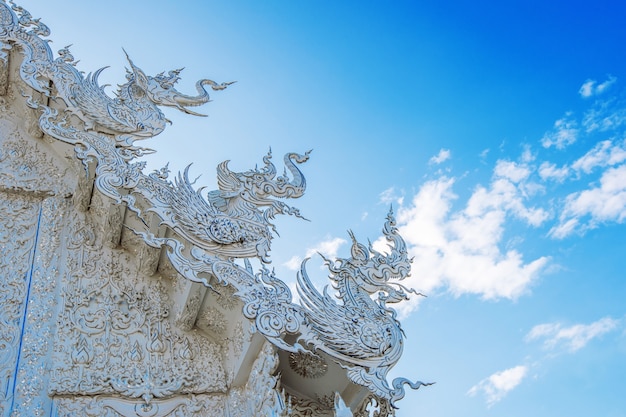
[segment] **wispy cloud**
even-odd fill
[[[572,114],[568,112],[564,117],[556,121],[552,130],[546,132],[541,140],[542,146],[545,148],[549,148],[553,146],[558,149],[562,149],[576,142],[579,134],[578,123],[572,118]]]
[[[521,253],[514,249],[504,250],[503,233],[507,218],[514,217],[532,226],[541,225],[549,216],[545,210],[528,206],[526,200],[530,193],[527,180],[529,171],[524,162],[498,161],[491,184],[487,187],[478,186],[462,209],[453,212],[451,203],[458,198],[453,191],[454,178],[443,177],[424,183],[408,206],[401,208],[398,214],[398,223],[402,234],[408,243],[410,254],[414,256],[413,273],[408,284],[428,293],[441,286],[457,296],[467,293],[480,295],[484,299],[508,298],[515,299],[525,292],[548,262],[548,257],[541,257],[526,263]],[[409,303],[400,308],[411,310],[414,306]]]
[[[397,191],[395,187],[390,187],[379,194],[379,201],[383,204],[389,205],[392,204],[402,205],[404,201],[404,195],[400,192]]]
[[[429,163],[438,165],[451,158],[451,151],[448,149],[441,149],[438,154],[430,158]]]
[[[602,83],[598,84],[596,80],[589,79],[583,84],[579,90],[579,94],[584,98],[589,98],[603,93],[604,92],[617,81],[617,78],[613,76],[609,76],[607,80]]]
[[[497,402],[504,398],[508,393],[519,385],[526,376],[528,372],[528,368],[522,364],[514,367],[495,373],[471,387],[467,394],[471,396],[474,396],[480,393],[483,393],[486,399],[487,405],[490,407]]]
[[[589,117],[589,111],[577,118],[569,111],[540,140],[542,147],[534,150],[528,144],[517,159],[500,159],[493,165],[491,179],[487,184],[476,184],[467,200],[460,201],[455,191],[457,177],[440,173],[420,186],[412,197],[402,200],[393,187],[380,194],[381,201],[399,203],[398,226],[407,243],[410,254],[414,256],[413,273],[406,284],[428,294],[442,289],[454,295],[473,294],[485,299],[515,299],[527,293],[540,274],[548,270],[550,253],[539,254],[530,259],[524,254],[522,237],[507,233],[521,223],[554,239],[583,234],[599,225],[626,222],[626,102],[610,97],[604,101],[596,100],[589,105],[603,118],[597,120],[605,130],[579,129]],[[600,94],[616,81],[611,78],[602,84],[589,83],[590,94]],[[402,315],[410,313],[417,305],[417,300],[398,307]],[[565,148],[580,139],[579,143],[568,153],[555,154],[550,148]],[[442,149],[430,162],[437,163],[449,158],[448,150]],[[576,151],[576,157],[567,158]]]
[[[610,99],[596,101],[591,108],[586,111],[582,120],[582,126],[586,133],[605,132],[616,129],[622,126],[626,125],[626,107],[624,107],[624,102],[614,98],[608,98]]]
[[[544,348],[549,350],[564,349],[570,352],[575,352],[586,346],[590,341],[603,335],[617,328],[620,321],[609,317],[605,317],[597,321],[589,324],[577,324],[569,326],[565,326],[561,323],[556,322],[552,323],[546,323],[534,326],[526,336],[526,341],[534,341],[538,340],[543,341]]]
[[[606,170],[600,178],[600,185],[583,191],[575,192],[567,196],[558,224],[551,229],[549,233],[553,238],[561,239],[576,232],[581,233],[596,227],[601,223],[610,221],[621,223],[626,219],[626,165],[622,165]]]
[[[587,174],[591,172],[594,168],[612,166],[624,162],[626,159],[626,140],[619,141],[618,143],[615,143],[611,140],[605,140],[598,143],[584,155],[578,159],[572,164],[572,168],[576,170],[581,171]]]
[[[570,174],[570,169],[568,166],[558,167],[553,163],[545,161],[541,164],[538,172],[541,179],[546,180],[552,180],[558,182],[563,182]]]
[[[336,237],[334,238],[330,238],[320,242],[312,248],[307,249],[306,254],[304,258],[308,258],[318,253],[322,254],[330,259],[336,259],[339,248],[346,243],[346,239]],[[303,259],[302,257],[296,255],[283,264],[287,268],[294,271],[299,270]]]

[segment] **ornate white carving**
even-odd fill
[[[234,286],[244,303],[243,315],[255,321],[256,329],[278,347],[291,352],[298,352],[310,349],[323,351],[338,361],[352,381],[366,387],[376,395],[390,401],[392,405],[404,396],[404,383],[415,389],[427,384],[420,382],[413,383],[403,378],[396,378],[390,387],[386,379],[387,374],[401,356],[403,345],[403,334],[395,313],[386,303],[396,303],[406,299],[412,291],[393,281],[404,279],[410,271],[410,261],[407,255],[406,246],[396,229],[394,215],[390,212],[382,232],[390,243],[388,254],[380,253],[357,242],[353,235],[352,255],[350,259],[326,260],[334,286],[342,303],[337,303],[328,293],[320,294],[311,283],[306,273],[304,261],[298,279],[298,287],[302,305],[293,304],[291,293],[287,285],[266,268],[255,274],[247,260],[245,269],[193,247],[187,255],[181,242],[168,238],[157,238],[147,233],[139,232],[149,244],[156,247],[167,246],[169,259],[177,270],[188,279],[208,285],[205,276],[213,275],[221,283]],[[287,334],[297,335],[298,343],[288,343],[282,338]],[[378,294],[377,303],[370,298],[372,294]]]
[[[248,381],[243,388],[232,390],[229,397],[229,404],[228,417],[264,416],[275,417],[286,416],[287,410],[284,396],[279,390],[279,377],[273,375],[278,365],[278,357],[274,348],[270,343],[265,343],[251,369]]]
[[[214,307],[206,307],[198,318],[197,322],[199,326],[207,329],[213,333],[218,335],[222,335],[226,334],[226,330],[227,322],[224,314]]]
[[[14,403],[14,392],[17,381],[14,372],[16,368],[18,359],[26,308],[25,302],[29,286],[31,267],[33,259],[40,206],[36,200],[19,196],[10,196],[4,193],[0,193],[0,230],[12,230],[14,234],[10,235],[6,233],[0,234],[0,271],[2,271],[2,285],[0,285],[0,415],[5,416],[7,412],[11,410]]]
[[[55,195],[70,195],[71,186],[66,178],[68,169],[59,163],[42,148],[46,147],[42,144],[33,144],[25,140],[23,136],[15,126],[4,125],[2,129],[3,133],[0,143],[0,188],[16,192],[24,192],[37,195],[41,197]]]
[[[128,58],[127,82],[120,87],[116,98],[108,97],[97,82],[102,69],[86,76],[75,68],[76,63],[67,46],[59,51],[56,59],[45,39],[50,30],[21,7],[0,0],[0,108],[24,105],[21,114],[29,115],[19,126],[0,117],[0,128],[5,134],[0,148],[0,179],[5,189],[45,199],[39,220],[45,219],[44,237],[32,244],[32,229],[21,234],[26,240],[0,240],[17,263],[11,265],[19,276],[2,279],[10,283],[9,289],[0,289],[3,302],[0,342],[7,346],[8,362],[17,360],[16,341],[28,337],[28,346],[20,354],[35,365],[20,368],[20,382],[9,374],[11,399],[6,394],[0,406],[19,415],[45,413],[48,395],[54,396],[58,415],[207,415],[206,406],[218,402],[227,416],[285,415],[291,408],[295,416],[332,414],[329,397],[317,396],[327,407],[316,408],[294,399],[293,407],[286,405],[275,374],[278,359],[274,348],[305,356],[321,352],[344,368],[352,382],[366,387],[374,396],[375,407],[394,406],[404,396],[404,383],[415,389],[425,384],[397,378],[389,385],[386,375],[401,357],[403,335],[394,310],[387,305],[405,300],[410,291],[397,282],[409,274],[410,266],[404,241],[398,234],[392,212],[388,217],[383,232],[390,244],[388,254],[378,252],[357,242],[353,235],[351,258],[325,261],[340,300],[318,292],[307,276],[304,262],[297,278],[301,304],[293,304],[291,290],[266,267],[274,231],[273,219],[278,214],[303,216],[279,199],[301,197],[307,185],[298,165],[308,160],[309,154],[286,153],[284,173],[279,176],[270,152],[263,158],[263,167],[236,173],[229,169],[227,160],[218,166],[218,189],[204,193],[194,188],[187,169],[170,181],[167,167],[147,175],[137,158],[153,151],[133,144],[138,139],[147,139],[160,133],[167,123],[159,106],[170,106],[190,114],[197,114],[189,109],[210,100],[205,88],[209,84],[216,91],[232,83],[197,82],[198,96],[183,95],[174,88],[181,70],[148,76]],[[243,350],[252,344],[252,332],[258,332],[274,345],[267,344],[253,365],[248,383],[238,388],[227,385],[235,378],[228,377],[221,363],[223,357],[243,358]],[[188,295],[183,309],[172,309],[171,287],[176,283],[157,275],[161,249],[165,249],[169,262],[179,275],[208,289]],[[222,312],[208,305],[200,317],[216,334],[230,328],[230,347],[213,341],[193,330],[206,292],[210,290]],[[48,155],[63,146],[64,152],[71,149],[83,172],[70,184],[60,179],[70,176],[77,162],[61,163]],[[251,331],[239,321],[232,327],[220,324],[222,312],[232,314],[236,305],[243,305],[242,314],[253,323]],[[322,376],[325,364],[308,359],[309,375]],[[57,290],[62,301],[57,317],[51,312],[55,293],[44,291],[45,287]],[[36,269],[19,262],[36,248]],[[13,90],[12,68],[19,68],[19,95]],[[16,219],[21,206],[7,206],[7,219]],[[35,369],[48,366],[50,377],[38,380]],[[263,264],[256,273],[247,258],[257,257]],[[65,211],[72,200],[76,213],[70,219]],[[19,229],[21,224],[6,224],[3,230]],[[43,141],[26,141],[46,133]],[[336,400],[334,409],[348,411]],[[20,119],[8,110],[6,119]],[[26,270],[33,285],[25,285]],[[232,258],[244,258],[243,267]],[[47,98],[59,98],[53,106]],[[52,363],[42,361],[50,353]],[[5,254],[2,262],[14,261]]]
[[[103,246],[89,222],[78,216],[67,245],[70,269],[67,273],[63,292],[64,306],[55,343],[55,359],[50,390],[55,395],[118,394],[132,398],[141,398],[147,405],[155,398],[166,398],[175,394],[196,394],[224,390],[225,374],[218,360],[221,356],[219,346],[194,333],[185,334],[170,326],[168,319],[170,302],[163,283],[156,280],[133,280],[139,273],[125,252]]]
[[[0,45],[0,96],[4,96],[8,93],[9,77],[9,55],[6,50],[9,46],[5,43],[3,41]]]
[[[192,395],[179,396],[165,400],[155,400],[148,404],[141,401],[133,401],[116,397],[97,396],[91,397],[58,397],[55,401],[57,417],[73,417],[77,416],[92,417],[175,417],[183,416],[188,417],[209,417],[226,416],[217,410],[224,410],[225,400],[224,395],[208,394]]]
[[[178,313],[176,319],[176,325],[183,330],[188,331],[192,329],[196,321],[199,312],[203,297],[205,293],[199,289],[197,290],[192,289],[191,294],[189,298],[184,304],[181,309]]]
[[[308,378],[316,378],[320,377],[326,373],[328,368],[328,365],[324,359],[317,355],[303,352],[292,352],[289,356],[289,364],[291,369],[303,377]]]
[[[353,382],[367,387],[375,394],[390,401],[391,405],[404,396],[403,384],[408,383],[414,390],[425,384],[421,382],[413,383],[403,378],[395,378],[391,388],[388,384],[385,376],[401,357],[403,346],[403,334],[395,312],[387,303],[396,303],[407,299],[409,293],[416,293],[393,281],[404,279],[410,273],[410,260],[407,255],[405,242],[398,233],[393,214],[390,210],[382,232],[389,243],[389,253],[383,254],[358,242],[351,231],[352,245],[350,258],[333,261],[324,258],[330,273],[330,277],[342,303],[338,303],[325,290],[323,295],[318,292],[309,279],[305,269],[306,259],[302,264],[298,280],[298,289],[307,323],[302,326],[300,339],[304,345],[324,352],[339,360]],[[376,303],[371,297],[375,294],[379,295]]]
[[[371,395],[363,401],[362,405],[359,409],[355,414],[355,417],[395,417],[395,409],[390,405],[389,401],[380,398],[375,396],[376,395]]]
[[[104,130],[114,134],[118,143],[130,144],[135,140],[157,135],[164,130],[167,120],[157,106],[170,106],[191,114],[197,114],[187,108],[209,102],[209,95],[203,86],[208,85],[215,90],[221,90],[231,83],[218,84],[210,80],[200,80],[196,85],[199,94],[195,96],[188,96],[177,91],[174,86],[179,79],[180,70],[173,70],[153,77],[147,75],[127,57],[131,68],[127,73],[127,82],[120,86],[115,99],[110,98],[98,83],[98,78],[103,68],[85,77],[74,67],[75,62],[67,46],[59,52],[59,58],[55,59],[47,43],[40,36],[49,36],[50,30],[37,19],[33,19],[27,11],[15,4],[10,8],[3,4],[0,14],[4,45],[15,43],[23,48],[24,59],[20,68],[21,78],[33,89],[47,96],[53,94],[47,80],[53,81],[57,96],[66,103],[67,107],[85,123],[87,128]]]
[[[47,374],[42,374],[42,369],[48,369],[50,356],[53,349],[53,333],[55,325],[57,308],[57,291],[61,264],[60,253],[62,232],[65,227],[68,213],[68,200],[56,197],[43,200],[38,221],[37,241],[27,300],[27,307],[23,329],[19,366],[16,377],[18,382],[15,387],[15,395],[12,415],[18,416],[35,415],[44,415],[50,407],[51,400],[48,394],[49,383]]]
[[[238,298],[235,297],[235,291],[234,287],[230,286],[222,286],[214,289],[215,298],[218,305],[224,310],[231,311],[236,308]]]
[[[288,410],[288,415],[292,417],[334,417],[334,413],[331,407],[322,405],[318,402],[306,399],[298,398],[294,396],[287,396]]]

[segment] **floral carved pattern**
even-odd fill
[[[239,173],[231,170],[226,160],[217,166],[217,190],[196,189],[186,170],[170,179],[167,167],[148,174],[141,158],[152,151],[135,143],[161,133],[168,123],[160,107],[167,106],[198,115],[189,108],[209,102],[207,86],[219,91],[231,84],[202,79],[196,85],[198,95],[186,95],[175,89],[181,69],[149,76],[128,57],[126,81],[111,98],[97,81],[102,69],[85,76],[67,46],[54,55],[47,39],[49,28],[12,1],[0,0],[0,181],[7,192],[1,229],[11,231],[0,236],[7,273],[0,290],[0,346],[8,367],[0,363],[2,414],[45,415],[54,396],[60,415],[199,415],[206,402],[196,402],[194,395],[224,394],[224,409],[231,415],[283,415],[287,409],[275,373],[277,348],[291,353],[295,371],[308,378],[324,375],[327,365],[311,352],[323,352],[323,357],[340,365],[348,379],[382,400],[370,407],[392,405],[404,396],[406,383],[414,390],[425,384],[398,377],[389,383],[386,376],[402,355],[403,333],[391,304],[406,300],[413,291],[398,283],[410,273],[410,260],[391,211],[382,230],[390,249],[382,254],[352,238],[351,257],[325,260],[337,298],[318,291],[309,278],[303,262],[297,281],[299,303],[294,302],[289,286],[267,268],[272,239],[276,236],[275,217],[281,214],[303,218],[298,210],[283,201],[303,196],[307,184],[300,168],[311,152],[284,154],[282,175],[268,152],[260,166]],[[233,387],[234,375],[227,376],[223,362],[240,360],[250,367],[249,353],[258,348],[256,332],[270,342],[253,365],[247,385]],[[176,309],[176,282],[181,277],[203,289],[202,295],[186,297],[184,309]],[[201,309],[209,291],[220,310]],[[195,327],[198,317],[212,339]],[[223,323],[221,316],[249,319]],[[261,268],[254,272],[250,257],[260,262]],[[29,362],[22,367],[10,367],[21,358]],[[29,343],[19,352],[16,347],[23,339]],[[40,379],[36,369],[50,370]],[[302,405],[302,416],[314,406]],[[231,338],[220,339],[217,334],[230,333]],[[317,398],[327,405],[330,398]]]
[[[41,205],[41,211],[29,295],[27,303],[26,320],[24,328],[19,370],[17,374],[18,383],[15,390],[14,415],[43,415],[50,407],[51,400],[48,395],[48,382],[47,373],[42,375],[41,370],[49,368],[49,360],[52,349],[57,307],[57,291],[62,253],[61,237],[67,221],[68,201],[63,198],[54,197],[45,199]]]
[[[0,192],[0,230],[13,230],[13,234],[0,233],[0,268],[1,273],[0,298],[0,410],[11,410],[11,405],[14,401],[13,394],[16,381],[14,373],[18,358],[20,341],[24,324],[29,281],[31,276],[31,267],[33,259],[40,206],[36,200]]]
[[[205,395],[195,395],[181,396],[166,400],[155,400],[149,404],[139,401],[130,401],[119,398],[102,396],[88,397],[60,397],[55,401],[58,417],[73,417],[77,416],[92,417],[152,417],[156,416],[163,417],[214,417],[227,416],[216,410],[224,410],[225,396],[219,394]]]
[[[293,370],[304,378],[317,378],[323,376],[327,371],[328,365],[324,359],[316,355],[306,352],[292,352],[289,356],[289,364],[292,370]]]
[[[69,269],[65,275],[62,296],[64,301],[55,346],[51,391],[56,395],[120,394],[126,397],[142,399],[147,405],[154,399],[170,397],[175,394],[197,394],[224,390],[225,374],[219,362],[220,347],[195,333],[185,334],[169,324],[170,302],[164,284],[158,280],[139,276],[138,267],[123,250],[110,248],[103,244],[87,216],[77,216],[67,239]]]
[[[9,190],[37,194],[41,196],[62,195],[68,195],[71,186],[67,183],[67,168],[58,163],[41,148],[46,145],[35,145],[23,139],[15,128],[4,140],[0,139],[0,183],[2,187]]]

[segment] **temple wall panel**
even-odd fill
[[[307,185],[301,167],[312,151],[284,153],[282,171],[274,164],[271,149],[256,168],[235,173],[225,160],[217,166],[217,189],[209,191],[195,185],[187,170],[171,176],[168,166],[147,173],[145,156],[153,152],[147,140],[161,133],[170,122],[160,108],[167,107],[198,115],[189,108],[209,103],[209,92],[223,90],[233,82],[197,81],[197,96],[177,91],[180,69],[149,76],[128,57],[126,80],[111,97],[98,82],[99,70],[89,73],[80,70],[68,47],[52,52],[48,27],[12,1],[0,0],[0,417],[161,417],[348,416],[393,415],[394,402],[404,397],[404,384],[416,389],[425,384],[398,377],[390,383],[386,376],[402,355],[403,333],[391,304],[405,300],[412,291],[397,282],[409,276],[410,264],[406,244],[399,234],[393,212],[389,211],[382,231],[389,244],[384,254],[357,241],[352,232],[351,258],[324,259],[336,297],[320,292],[308,277],[305,260],[295,281],[299,302],[293,298],[293,287],[278,277],[269,264],[272,239],[278,234],[274,220],[280,214],[304,219],[299,210],[284,201],[302,197]]]
[[[2,273],[2,281],[0,287],[0,415],[7,417],[15,401],[15,391],[18,381],[14,372],[20,365],[20,350],[25,327],[27,302],[33,271],[33,265],[41,203],[36,199],[0,192],[0,228],[12,232],[0,235],[0,269]]]

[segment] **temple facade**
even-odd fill
[[[200,79],[194,96],[176,91],[179,70],[148,76],[128,57],[129,69],[115,99],[107,95],[97,81],[100,70],[87,75],[76,70],[74,57],[66,47],[53,54],[46,40],[50,29],[19,6],[0,0],[0,416],[220,416],[347,416],[392,417],[407,384],[414,389],[426,384],[399,378],[389,382],[386,376],[402,355],[403,333],[390,305],[406,299],[413,291],[398,283],[411,271],[405,244],[397,232],[393,212],[382,223],[391,250],[383,254],[353,238],[350,258],[325,259],[336,294],[320,293],[309,281],[304,263],[298,276],[299,303],[294,302],[290,288],[266,267],[274,231],[272,220],[277,215],[301,216],[298,210],[285,202],[303,196],[306,184],[302,170],[309,153],[284,154],[285,175],[274,166],[271,153],[262,157],[261,168],[233,173],[226,162],[218,165],[218,189],[207,192],[195,189],[184,172],[171,176],[167,167],[148,173],[138,158],[150,151],[141,144],[165,129],[166,120],[159,107],[168,106],[194,115],[193,107],[209,102],[209,90],[224,90],[229,84]]]

